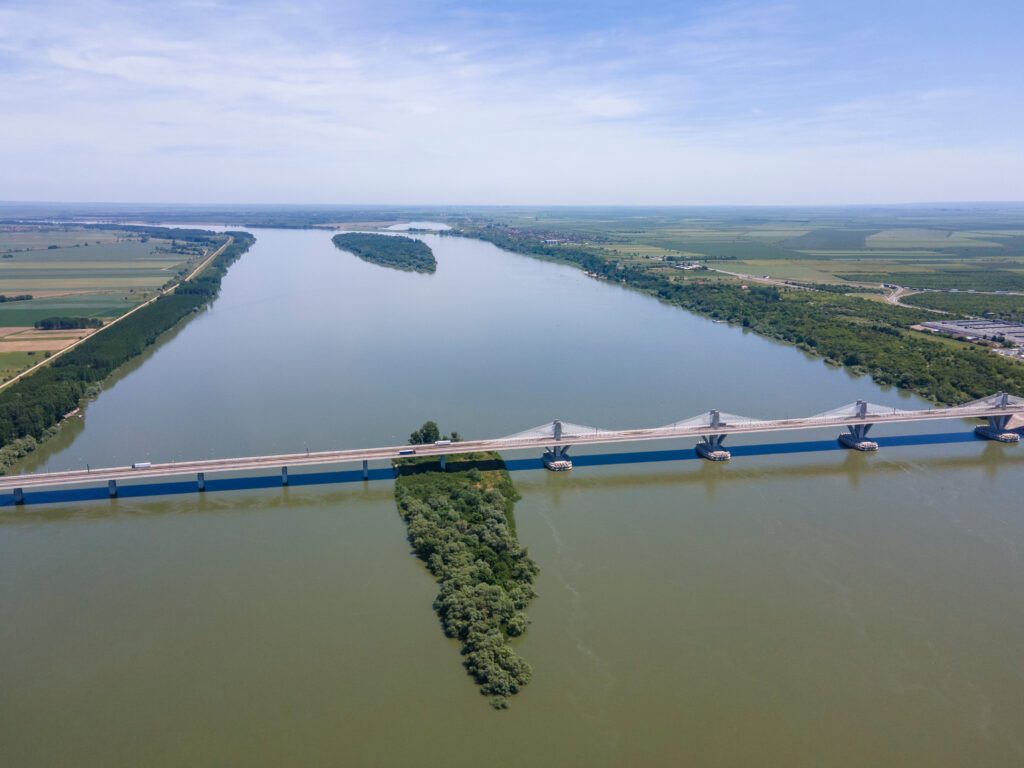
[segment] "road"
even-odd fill
[[[550,434],[463,441],[454,444],[413,446],[403,445],[374,448],[163,463],[141,468],[116,467],[21,475],[0,478],[0,491],[41,487],[125,480],[136,480],[197,474],[300,467],[398,459],[412,449],[419,456],[436,456],[488,451],[542,450],[556,444],[565,446],[610,444],[699,437],[710,434],[728,435],[825,428],[839,428],[862,424],[909,423],[953,419],[981,418],[1006,415],[1024,418],[1024,399],[1012,397],[1006,406],[976,405],[908,411],[877,412],[859,416],[821,416],[776,420],[746,420],[732,424],[726,423],[711,427],[707,424],[687,424],[625,430],[590,430],[573,434],[564,434],[557,440]]]
[[[162,297],[173,293],[181,283],[191,280],[228,247],[234,242],[234,238],[229,236],[226,242],[211,254],[191,273],[182,281],[178,282],[166,289],[159,291],[156,295],[106,324],[92,333],[54,353],[49,357],[13,377],[0,385],[0,391],[14,384],[76,348],[97,335],[108,330],[128,317]]]
[[[934,314],[947,315],[954,314],[946,311],[920,306],[903,304],[902,299],[922,292],[920,291],[905,287],[898,286],[889,293],[885,295],[885,300],[890,304],[907,308],[926,311]]]

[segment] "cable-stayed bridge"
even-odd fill
[[[842,430],[838,439],[845,447],[865,451],[877,450],[878,445],[866,437],[871,428],[878,424],[895,424],[945,420],[981,419],[984,423],[974,428],[978,437],[1008,443],[1018,442],[1021,436],[1009,426],[1012,418],[1024,419],[1024,398],[1001,393],[955,407],[906,410],[859,401],[808,417],[781,419],[760,419],[711,410],[691,418],[656,427],[619,430],[603,429],[557,420],[501,438],[331,451],[161,463],[143,463],[127,466],[17,475],[0,478],[0,492],[13,492],[15,503],[23,503],[25,489],[107,482],[110,497],[117,496],[117,481],[195,475],[197,492],[205,490],[206,474],[273,469],[280,472],[282,485],[288,485],[288,469],[362,462],[364,478],[368,477],[368,462],[400,459],[412,456],[438,456],[443,469],[447,455],[491,451],[542,450],[544,465],[553,470],[571,469],[568,451],[574,446],[599,445],[697,437],[696,452],[706,459],[719,461],[731,458],[723,440],[732,435],[829,428]]]

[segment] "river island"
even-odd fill
[[[436,270],[437,262],[430,247],[423,242],[409,237],[385,235],[369,233],[343,233],[333,236],[332,241],[337,248],[350,252],[367,262],[399,270],[433,274]]]

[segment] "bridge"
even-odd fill
[[[106,482],[110,497],[117,497],[117,482],[194,475],[198,492],[205,491],[207,474],[273,469],[280,472],[281,484],[287,486],[289,468],[361,463],[364,480],[369,477],[369,462],[416,457],[438,457],[444,470],[447,455],[491,451],[543,450],[544,467],[554,470],[570,469],[572,465],[568,452],[574,446],[601,445],[697,437],[696,452],[704,458],[715,461],[729,460],[730,454],[723,444],[727,436],[828,428],[843,430],[838,438],[842,446],[861,451],[876,451],[879,445],[866,437],[874,425],[947,420],[983,419],[984,423],[974,428],[977,437],[1007,443],[1017,443],[1021,436],[1010,428],[1011,420],[1024,420],[1024,398],[1000,393],[959,406],[910,410],[899,409],[860,401],[807,417],[776,420],[756,419],[713,410],[659,427],[618,430],[601,429],[557,420],[502,438],[343,450],[176,462],[17,475],[0,478],[0,493],[12,493],[16,504],[24,503],[24,490]]]

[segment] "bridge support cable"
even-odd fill
[[[725,461],[731,459],[731,453],[723,447],[723,442],[728,433],[717,431],[722,427],[728,427],[732,429],[757,428],[768,423],[763,420],[734,414],[724,413],[715,408],[699,415],[656,428],[653,432],[669,436],[673,433],[693,434],[697,429],[700,440],[695,447],[697,454],[703,458],[714,461]]]
[[[523,440],[550,440],[550,446],[544,450],[542,457],[544,467],[553,471],[563,471],[572,469],[572,462],[568,454],[570,445],[561,441],[568,439],[582,441],[605,435],[615,435],[616,433],[612,431],[589,426],[565,422],[559,419],[555,419],[551,422],[502,438],[501,442],[512,443]]]
[[[1024,411],[1024,398],[1001,392],[963,405],[906,410],[859,401],[814,416],[769,420],[755,419],[712,410],[686,420],[660,427],[608,430],[555,420],[529,430],[503,438],[472,441],[471,450],[490,451],[543,450],[543,466],[554,471],[573,468],[569,448],[578,445],[606,445],[650,440],[699,439],[695,451],[705,459],[723,461],[732,457],[722,444],[726,436],[793,430],[823,429],[844,430],[838,439],[841,445],[859,450],[876,450],[878,445],[867,437],[876,424],[912,424],[925,421],[978,419],[981,424],[974,429],[977,437],[1007,443],[1020,443]],[[12,493],[16,504],[36,503],[32,489],[107,482],[109,497],[118,497],[118,482],[180,476],[194,476],[199,492],[207,490],[205,474],[238,471],[260,470],[273,473],[279,467],[282,487],[289,485],[288,462],[304,466],[362,462],[363,480],[369,480],[368,460],[394,459],[412,451],[403,445],[374,448],[327,451],[316,454],[283,454],[113,467],[39,473],[0,478],[0,493]],[[438,456],[444,466],[448,446],[424,446],[423,456]],[[30,490],[27,500],[23,490]]]

